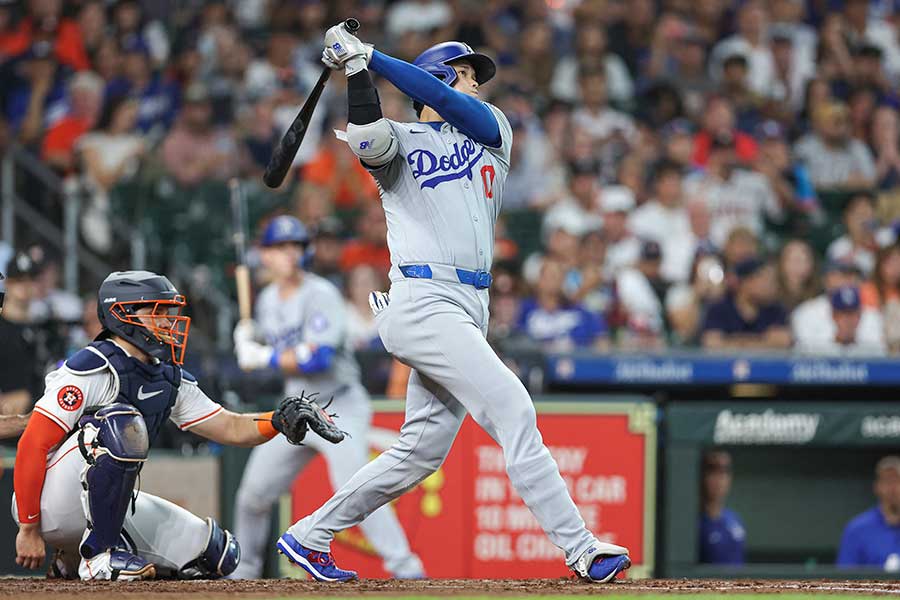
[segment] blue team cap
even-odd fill
[[[670,121],[664,125],[661,132],[662,136],[666,141],[677,135],[693,135],[693,127],[690,121],[684,118],[677,118]]]
[[[850,312],[860,310],[861,302],[860,293],[858,287],[854,286],[841,286],[830,293],[830,300],[833,311]]]
[[[766,265],[765,261],[756,256],[752,257],[746,258],[736,263],[733,268],[734,274],[740,279],[744,279],[753,275],[756,273]]]
[[[260,241],[261,245],[265,247],[287,242],[306,244],[309,242],[309,236],[306,228],[300,220],[290,215],[282,215],[272,219],[266,227],[263,233]]]
[[[140,35],[131,33],[125,36],[120,42],[122,52],[128,54],[137,53],[146,57],[150,55],[150,51],[149,47]]]
[[[826,273],[838,272],[846,274],[861,275],[860,269],[855,263],[850,260],[844,259],[839,260],[830,260],[825,264],[824,271]]]
[[[775,140],[784,140],[786,136],[785,130],[780,123],[771,119],[760,124],[755,131],[757,139],[762,141]]]

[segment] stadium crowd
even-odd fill
[[[310,266],[345,289],[357,348],[378,346],[365,292],[387,287],[386,223],[374,182],[332,130],[346,126],[344,78],[332,77],[287,183],[268,195],[257,184],[271,151],[321,72],[319,56],[324,28],[352,14],[362,22],[361,38],[407,61],[438,40],[459,39],[496,56],[499,76],[485,87],[486,98],[503,109],[515,130],[512,167],[496,232],[491,338],[495,343],[553,351],[668,348],[753,349],[870,356],[900,352],[900,37],[900,13],[892,0],[376,0],[28,0],[0,3],[0,147],[17,143],[49,165],[82,195],[80,223],[83,244],[112,264],[123,265],[120,221],[147,235],[151,267],[163,271],[185,262],[218,274],[210,280],[228,282],[230,262],[226,179],[239,175],[256,194],[253,232],[276,213],[295,213],[316,235]],[[0,269],[8,273],[8,305],[0,326],[31,344],[47,319],[71,324],[53,357],[83,342],[91,330],[92,306],[59,290],[59,257],[22,235],[16,250],[0,244]],[[410,102],[389,85],[379,86],[384,113],[394,120],[415,120]],[[60,210],[29,196],[50,219],[60,222]],[[4,364],[0,382],[22,369]]]

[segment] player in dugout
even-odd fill
[[[853,518],[847,525],[842,536],[837,558],[837,565],[843,567],[877,567],[889,572],[900,572],[900,455],[884,456],[876,465],[873,489],[878,501],[877,505]]]

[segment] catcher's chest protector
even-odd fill
[[[148,432],[151,446],[163,425],[168,419],[177,397],[182,375],[181,369],[169,363],[147,364],[127,355],[113,343],[105,340],[90,344],[105,356],[118,376],[119,384],[118,395],[116,401],[125,403],[135,406],[143,416]]]

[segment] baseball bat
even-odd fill
[[[250,271],[246,263],[245,209],[241,186],[238,178],[232,178],[229,183],[230,195],[230,201],[232,213],[233,239],[236,255],[235,277],[239,311],[239,316],[241,320],[252,318],[251,289]]]
[[[264,183],[271,188],[278,188],[282,183],[304,138],[313,113],[332,70],[325,66],[317,82],[292,123],[273,152],[263,177]],[[360,22],[354,18],[349,18],[344,21],[343,25],[348,32],[354,33],[360,29]]]

